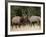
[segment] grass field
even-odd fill
[[[26,26],[21,25],[19,28],[18,25],[16,29],[16,26],[13,26],[13,29],[12,27],[10,28],[12,32],[13,31],[30,31],[34,30],[32,31],[36,30],[40,30],[41,29],[39,25],[35,24],[35,25],[30,26],[32,25],[24,25]]]

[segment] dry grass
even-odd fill
[[[19,28],[17,25],[17,29],[14,25],[13,28],[11,26],[11,31],[27,31],[38,30],[40,29],[40,26],[36,24],[34,25],[30,26],[32,25],[24,25],[26,26],[21,25]]]

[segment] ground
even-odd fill
[[[17,25],[17,29],[14,25],[12,29],[12,27],[10,28],[12,32],[13,31],[29,31],[36,30],[40,30],[41,29],[39,25],[35,24],[35,25],[30,26],[32,25],[28,25],[22,26],[21,24],[20,29]]]

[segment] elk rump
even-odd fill
[[[16,16],[12,18],[12,26],[16,25],[15,26],[17,27],[18,25],[20,28],[21,22],[21,17],[20,16]]]
[[[40,24],[41,19],[40,16],[30,16],[32,17],[28,17],[28,21],[29,19],[31,26],[33,23],[33,26],[36,22],[39,26]]]

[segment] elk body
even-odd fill
[[[29,23],[34,25],[36,22],[39,26],[41,19],[40,21],[40,16],[30,16],[32,17],[28,17],[28,20],[31,22]]]
[[[18,25],[20,28],[21,25],[25,26],[27,22],[27,18],[28,17],[24,16],[19,17],[21,16],[16,16],[12,18],[12,26],[16,25],[15,26],[17,27]]]
[[[12,26],[16,25],[15,26],[17,27],[18,25],[20,28],[21,23],[20,19],[21,21],[21,17],[20,16],[16,16],[12,18]]]

